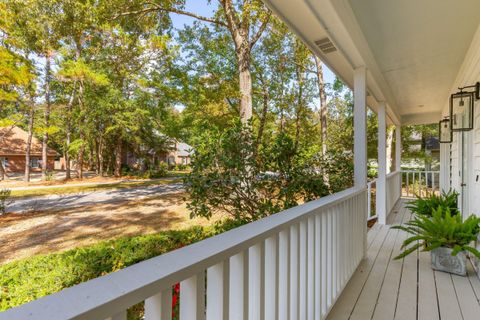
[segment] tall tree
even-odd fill
[[[47,156],[49,133],[52,129],[50,126],[50,116],[52,103],[51,98],[52,64],[52,60],[54,52],[58,47],[58,33],[56,29],[58,22],[58,0],[24,0],[26,1],[11,0],[9,5],[13,7],[16,13],[15,22],[17,26],[16,30],[21,34],[29,49],[39,57],[44,58],[43,83],[43,97],[45,102],[43,106],[42,145],[42,160],[41,164],[42,172],[42,179],[45,180],[47,171]]]
[[[246,0],[242,1],[226,0],[218,0],[220,6],[213,18],[201,16],[201,15],[183,10],[184,5],[184,1],[170,1],[165,3],[161,3],[141,1],[133,5],[130,5],[115,17],[134,15],[140,15],[152,12],[163,12],[186,15],[197,19],[201,21],[212,23],[219,27],[227,29],[235,46],[235,50],[239,82],[240,102],[240,117],[245,125],[252,118],[252,79],[251,75],[252,49],[268,27],[271,15],[270,11],[261,0]]]

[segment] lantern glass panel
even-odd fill
[[[447,119],[446,119],[439,122],[439,142],[442,143],[451,143],[452,141],[452,133],[450,125],[450,121]]]
[[[450,113],[451,123],[451,130],[456,131],[460,131],[469,130],[473,129],[473,93],[462,92],[451,95]]]

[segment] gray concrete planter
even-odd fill
[[[431,251],[431,265],[434,270],[442,271],[455,274],[462,276],[467,276],[467,258],[465,252],[460,252],[455,256],[451,256],[452,248],[441,247]]]

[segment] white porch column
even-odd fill
[[[366,132],[366,67],[360,67],[354,70],[354,185],[357,187],[365,187],[367,183],[367,175]]]
[[[386,106],[385,102],[380,102],[378,109],[378,176],[376,184],[376,212],[379,225],[380,224],[386,224],[387,208],[386,202],[387,196],[387,187],[386,180],[387,170],[386,147]]]
[[[452,145],[444,143],[440,143],[440,178],[439,176],[440,182],[439,187],[440,191],[443,191],[448,192],[450,189],[450,146]]]
[[[365,188],[367,184],[367,139],[366,130],[367,126],[366,119],[366,97],[367,93],[366,72],[366,67],[360,67],[354,70],[354,183],[355,187]],[[364,210],[359,211],[366,214],[361,218],[364,229],[363,255],[366,259],[367,251],[367,207],[368,207],[366,202]],[[365,201],[367,200],[367,196],[365,196]]]
[[[395,171],[401,171],[401,154],[402,150],[401,141],[401,126],[396,124],[395,129]]]

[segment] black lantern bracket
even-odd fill
[[[462,87],[458,87],[458,88],[460,91],[460,93],[464,92],[468,92],[470,91],[465,91],[465,89],[473,89],[475,90],[471,93],[474,93],[475,100],[479,100],[480,98],[480,82],[477,82],[473,85]]]

